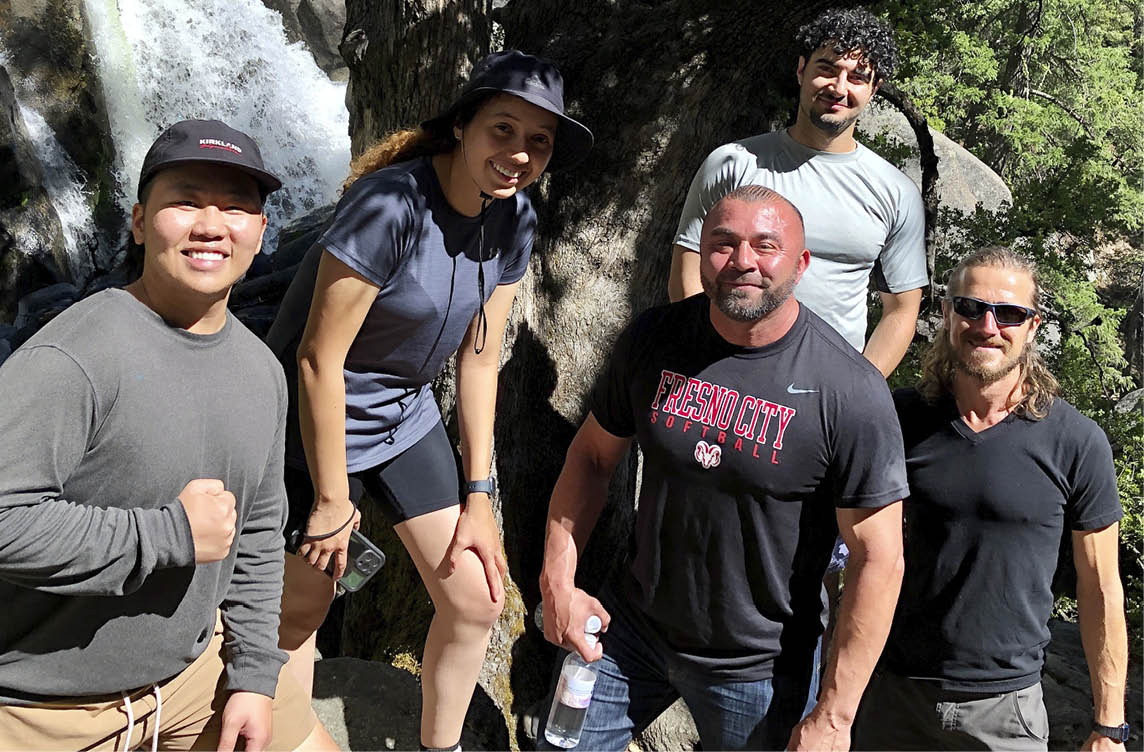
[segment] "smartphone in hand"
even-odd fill
[[[376,574],[385,563],[385,555],[380,549],[357,530],[352,530],[347,551],[347,564],[342,577],[338,582],[339,590],[353,592],[360,590],[372,576]],[[326,571],[333,576],[334,564],[332,560]]]

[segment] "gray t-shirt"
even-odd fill
[[[7,610],[0,622],[0,702],[11,703],[121,692],[173,677],[187,667],[208,645],[219,608],[227,631],[227,688],[273,696],[285,654],[277,648],[286,507],[282,470],[286,391],[281,369],[267,348],[232,315],[216,334],[196,335],[170,325],[124,290],[111,289],[78,302],[49,323],[0,366],[0,458],[0,600]],[[237,499],[237,535],[227,558],[196,567],[190,526],[177,494],[194,478],[220,478]]]
[[[897,293],[919,288],[927,284],[924,238],[924,210],[919,191],[908,177],[860,143],[852,153],[821,152],[799,144],[784,130],[752,137],[719,147],[706,158],[692,181],[677,230],[676,244],[697,252],[704,216],[718,200],[738,186],[755,184],[774,189],[795,204],[803,215],[811,263],[795,290],[795,297],[819,315],[860,352],[864,347],[867,318],[866,294],[872,269],[879,291]]]
[[[341,199],[331,223],[315,244],[291,286],[308,285],[312,291],[319,253],[325,250],[379,287],[378,294],[349,350],[345,362],[347,469],[352,472],[368,469],[399,454],[422,438],[441,417],[429,385],[459,346],[479,307],[478,280],[483,265],[483,299],[487,300],[497,286],[520,281],[527,269],[537,220],[529,199],[521,193],[491,203],[483,220],[458,214],[447,203],[429,157],[395,164],[358,179]],[[304,305],[284,305],[270,337],[275,342],[293,332],[295,345],[305,323],[310,295],[287,294],[293,300],[304,298]],[[293,441],[290,456],[294,463],[302,459]],[[477,262],[482,236],[484,263]],[[290,363],[292,356],[283,351],[283,362]]]

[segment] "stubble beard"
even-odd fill
[[[704,291],[722,313],[734,321],[749,323],[759,321],[777,310],[792,294],[796,281],[791,277],[784,282],[761,290],[761,295],[753,304],[746,291],[722,287],[719,282],[705,279],[701,280]]]
[[[827,114],[814,112],[813,110],[808,110],[808,116],[811,124],[821,131],[831,136],[837,136],[844,132],[854,124],[861,113],[860,111],[847,116],[835,116]]]

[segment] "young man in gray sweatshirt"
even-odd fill
[[[262,201],[282,183],[266,170],[251,138],[216,121],[182,121],[161,134],[144,161],[131,223],[134,243],[143,249],[143,275],[124,289],[108,289],[77,303],[28,340],[0,369],[0,600],[8,609],[0,624],[0,749],[132,749],[149,740],[153,749],[232,749],[241,735],[248,750],[332,746],[299,690],[279,674],[286,656],[277,646],[286,506],[282,475],[286,388],[281,369],[267,348],[226,310],[229,292],[259,251],[266,222]]]

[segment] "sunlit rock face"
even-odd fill
[[[345,0],[261,0],[265,5],[281,14],[285,31],[290,41],[302,41],[310,51],[319,67],[334,81],[345,81],[348,77],[348,70],[339,50],[346,18]]]
[[[63,235],[58,216],[44,185],[44,172],[7,71],[0,66],[0,322],[14,318],[20,296],[29,289],[43,286],[62,279],[67,275],[67,256],[63,243]]]

